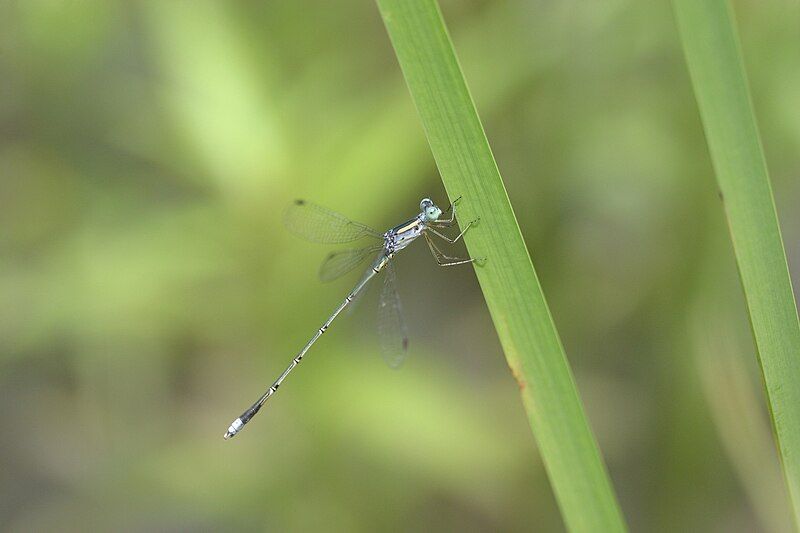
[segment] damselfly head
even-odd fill
[[[421,212],[427,221],[433,221],[437,220],[442,213],[442,210],[434,204],[434,202],[428,198],[424,198],[420,203]]]

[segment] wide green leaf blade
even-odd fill
[[[451,198],[464,197],[459,216],[463,222],[480,215],[481,222],[464,237],[473,257],[485,256],[487,260],[476,272],[509,365],[518,382],[530,423],[566,524],[571,531],[624,531],[625,526],[607,472],[582,407],[569,366],[509,200],[435,0],[377,0],[378,4],[447,191]]]
[[[800,326],[766,165],[755,120],[731,10],[727,0],[673,0],[680,33],[732,239],[770,407],[774,429],[796,521],[800,521]]]

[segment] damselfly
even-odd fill
[[[405,248],[420,236],[424,237],[432,254],[439,266],[446,267],[472,262],[476,259],[451,257],[443,253],[433,240],[432,235],[451,244],[460,240],[466,232],[478,219],[471,221],[454,239],[439,231],[454,225],[457,199],[444,212],[426,197],[420,203],[420,211],[417,215],[382,234],[361,223],[354,222],[335,212],[303,200],[297,200],[286,212],[284,223],[290,231],[310,241],[327,244],[338,244],[351,242],[364,238],[372,238],[380,241],[368,246],[331,253],[322,264],[319,274],[323,281],[333,280],[351,271],[367,258],[377,254],[376,258],[359,282],[263,395],[231,424],[224,436],[225,440],[235,436],[277,390],[286,378],[301,361],[309,349],[328,328],[337,316],[360,294],[369,281],[381,271],[385,271],[384,284],[380,295],[379,318],[382,354],[390,366],[396,367],[401,364],[407,351],[408,343],[406,328],[395,283],[395,274],[391,261],[397,252]],[[442,218],[449,213],[449,218]]]

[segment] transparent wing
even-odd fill
[[[399,368],[405,359],[408,347],[408,337],[406,324],[403,315],[400,299],[396,287],[396,276],[392,264],[388,263],[385,268],[384,284],[380,296],[378,323],[382,355],[387,364],[392,368]]]
[[[368,291],[364,290],[360,290],[352,299],[350,304],[345,312],[349,314],[354,313],[359,306],[359,304],[363,298],[364,294]],[[370,263],[369,265],[361,277],[360,282],[374,274],[373,269],[375,263],[382,256],[383,252],[383,247],[381,246],[380,254],[375,258],[375,262]]]
[[[337,244],[351,242],[366,236],[382,238],[381,234],[365,225],[348,219],[342,215],[321,206],[302,200],[296,200],[286,211],[284,217],[284,223],[291,232],[307,240],[318,243]]]
[[[334,252],[328,255],[320,267],[319,274],[320,280],[324,282],[328,282],[336,279],[351,271],[363,262],[367,257],[371,257],[377,252],[382,250],[382,245],[375,245],[358,249],[351,249]]]

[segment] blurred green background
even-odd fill
[[[281,212],[294,197],[309,198],[383,230],[413,214],[422,195],[447,203],[421,128],[373,2],[134,2],[36,0],[0,2],[0,447],[0,529],[7,531],[256,531],[558,531],[564,529],[520,402],[471,268],[439,270],[422,244],[399,256],[398,270],[411,336],[410,358],[400,372],[389,371],[378,354],[373,295],[337,322],[254,424],[233,442],[221,440],[226,426],[275,378],[355,282],[357,275],[323,286],[315,276],[327,249],[297,240],[281,227]],[[741,291],[699,119],[668,1],[442,1],[442,7],[627,519],[635,531],[787,531],[790,523]],[[800,162],[800,4],[790,0],[734,1],[789,261],[796,279],[800,262]]]

